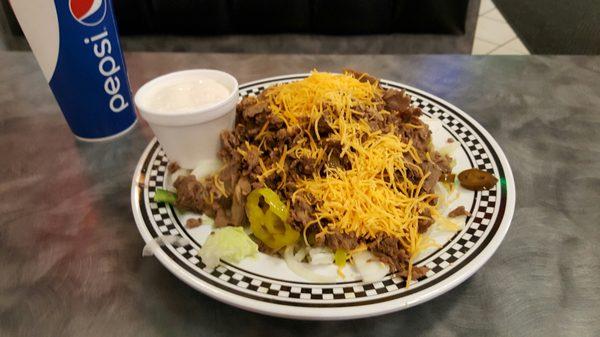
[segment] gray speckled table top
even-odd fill
[[[0,196],[0,336],[266,336],[455,336],[502,335],[525,336],[600,336],[600,57],[470,56],[289,56],[141,53],[126,55],[133,90],[156,75],[179,69],[204,67],[222,69],[235,75],[241,83],[269,76],[307,71],[313,68],[335,71],[347,66],[427,90],[462,108],[485,126],[503,148],[512,166],[517,186],[517,207],[511,229],[497,252],[479,272],[452,291],[429,302],[407,310],[383,316],[347,322],[313,322],[278,319],[239,310],[206,297],[175,278],[153,258],[141,258],[143,243],[134,223],[129,200],[130,180],[137,160],[153,134],[143,122],[131,133],[111,143],[81,144],[72,137],[31,53],[0,53]]]

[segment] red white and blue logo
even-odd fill
[[[94,26],[102,22],[106,14],[107,9],[106,6],[106,0],[69,0],[69,8],[72,15],[75,20],[84,25],[89,26]]]

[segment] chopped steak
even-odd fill
[[[249,107],[258,103],[258,99],[254,96],[245,96],[238,104],[236,108],[236,111],[241,113]]]
[[[442,155],[438,152],[434,152],[432,158],[433,161],[442,172],[442,173],[447,174],[451,173],[452,170],[451,165],[452,159],[447,155]]]
[[[291,214],[292,224],[296,229],[300,230],[304,228],[309,222],[313,220],[312,213],[313,215],[313,207],[302,198],[297,198],[293,204],[291,210]]]
[[[220,208],[218,210],[217,208],[216,215],[214,221],[215,228],[216,227],[224,227],[228,225],[229,223],[228,216],[227,218],[226,211]]]
[[[273,128],[278,129],[282,128],[285,124],[283,120],[279,117],[273,114],[269,114],[267,118],[267,120]]]
[[[227,130],[221,132],[220,136],[222,145],[222,149],[227,153],[229,153],[233,151],[240,145],[240,140],[236,137],[235,133]]]
[[[402,91],[391,89],[387,89],[383,95],[383,100],[386,102],[385,107],[390,111],[398,111],[403,112],[410,111],[410,107],[411,99],[407,94]]]
[[[204,200],[206,189],[204,185],[198,181],[194,175],[190,175],[186,176],[179,176],[175,182],[174,185],[177,191],[177,197],[175,205],[178,209],[195,212],[200,214],[204,213],[204,209],[206,204]]]
[[[254,168],[258,166],[259,162],[260,153],[258,147],[254,146],[251,146],[247,151],[247,156],[245,160],[246,168],[244,171],[247,174],[251,173],[254,169]]]
[[[410,128],[404,131],[405,141],[412,140],[414,146],[421,154],[425,154],[429,151],[431,144],[431,132],[427,126],[424,123],[421,128]]]
[[[425,233],[434,222],[433,218],[431,216],[431,212],[427,209],[421,214],[424,217],[418,220],[418,232],[421,233]]]
[[[338,249],[343,249],[347,251],[357,248],[359,244],[358,240],[356,236],[352,234],[340,233],[328,233],[321,236],[316,239],[316,244],[319,246],[324,246],[329,248],[334,252]]]
[[[400,276],[405,277],[408,275],[408,264],[410,257],[408,253],[402,247],[402,243],[397,239],[389,236],[385,236],[378,239],[369,244],[369,250],[383,262],[389,265],[392,271],[396,273]],[[413,266],[412,271],[412,279],[418,279],[425,275],[429,268]]]
[[[232,191],[240,176],[240,162],[229,162],[220,172],[218,177],[224,184],[226,191]]]
[[[186,221],[186,227],[190,229],[195,228],[201,225],[202,223],[202,219],[200,218],[191,218]]]
[[[460,206],[449,212],[448,217],[452,218],[465,215],[463,216],[471,216],[471,214],[470,212],[466,210],[464,206]]]
[[[267,108],[267,104],[265,103],[259,103],[250,106],[243,110],[243,117],[248,119],[254,117],[259,114],[262,114],[268,111]]]
[[[334,103],[323,103],[316,117],[299,114],[293,124],[288,116],[274,107],[282,104],[274,100],[275,86],[262,91],[258,96],[243,97],[237,106],[234,127],[220,133],[221,147],[217,155],[224,165],[214,176],[198,181],[194,175],[180,176],[174,184],[177,191],[176,207],[182,210],[205,214],[214,219],[215,227],[248,225],[248,220],[245,211],[246,198],[252,190],[266,187],[276,192],[289,208],[288,222],[293,228],[306,235],[310,243],[335,250],[339,249],[352,250],[365,243],[370,251],[400,276],[407,276],[410,256],[399,239],[383,233],[376,239],[330,231],[323,233],[321,226],[327,227],[330,223],[327,217],[319,217],[319,224],[315,221],[323,201],[313,200],[308,192],[299,189],[299,183],[317,177],[325,178],[335,170],[351,170],[357,148],[347,147],[348,137],[342,135],[338,119],[340,115]],[[390,175],[399,180],[406,176],[416,186],[424,179],[419,194],[433,194],[436,183],[441,179],[450,180],[453,159],[434,150],[430,128],[420,118],[423,112],[411,103],[411,96],[402,90],[386,89],[378,85],[380,80],[368,74],[350,70],[344,71],[361,82],[374,84],[375,95],[370,97],[372,104],[363,103],[353,106],[347,121],[348,125],[354,125],[353,120],[362,119],[373,134],[393,134],[405,143],[411,143],[414,149],[404,155],[404,168],[382,173],[390,182]],[[418,233],[425,233],[435,221],[429,208],[437,203],[436,196],[427,196],[427,203],[419,205]],[[412,279],[418,279],[427,272],[427,268],[412,266]],[[361,128],[359,132],[361,143],[375,136]],[[190,228],[200,225],[201,219],[191,219],[185,224]],[[265,244],[254,238],[263,252],[274,254]],[[169,166],[169,172],[173,173],[180,167],[172,162]],[[364,86],[351,79],[352,85]]]
[[[300,175],[308,177],[312,175],[312,174],[316,169],[316,160],[315,160],[311,158],[302,157],[293,161],[290,165],[290,168],[294,170]]]
[[[350,75],[355,78],[362,82],[368,82],[372,84],[377,84],[380,80],[372,76],[367,73],[357,71],[350,69],[344,69],[343,72]]]
[[[439,180],[443,172],[438,168],[438,166],[429,162],[423,162],[421,166],[424,173],[428,172],[429,174],[425,180],[422,189],[427,193],[431,193],[433,190],[436,184]]]
[[[389,264],[393,271],[398,272],[404,271],[409,258],[408,253],[404,249],[400,241],[396,238],[385,235],[369,244],[369,250],[376,256],[386,263]]]
[[[180,169],[180,167],[178,163],[176,162],[170,162],[167,168],[169,173],[173,173]]]
[[[231,224],[234,226],[240,226],[244,224],[246,217],[244,207],[246,196],[251,192],[251,186],[249,181],[247,177],[241,177],[238,181],[234,189],[232,206],[231,209]]]
[[[412,271],[412,279],[414,280],[418,280],[424,277],[429,270],[430,269],[424,266],[413,266]]]
[[[319,120],[317,124],[317,128],[319,135],[319,137],[327,137],[333,130],[328,122],[326,117],[324,117]]]
[[[206,214],[210,217],[218,216],[218,211],[222,211],[223,206],[228,204],[227,200],[215,185],[213,180],[198,181],[194,175],[179,176],[173,185],[177,191],[177,198],[174,204],[178,209],[195,212],[199,214]],[[226,219],[228,223],[230,219]]]

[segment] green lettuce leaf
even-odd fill
[[[214,231],[208,238],[198,253],[202,260],[209,268],[213,268],[219,265],[221,259],[234,263],[239,263],[243,258],[255,256],[258,252],[258,246],[244,231],[243,227],[223,227]]]

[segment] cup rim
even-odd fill
[[[161,125],[184,125],[204,123],[221,117],[227,113],[230,109],[230,105],[235,105],[239,94],[239,87],[237,79],[230,74],[216,69],[188,69],[167,73],[159,76],[143,84],[137,91],[134,96],[134,102],[141,116],[149,122]],[[193,73],[205,74],[217,74],[226,78],[230,81],[233,87],[229,95],[223,100],[195,109],[191,109],[180,112],[170,113],[166,114],[157,112],[147,106],[144,97],[151,90],[160,83],[174,78],[186,76]]]

